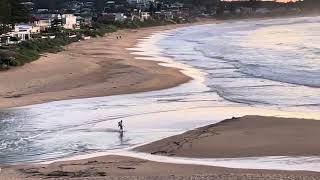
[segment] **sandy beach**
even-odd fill
[[[74,43],[67,46],[65,51],[55,54],[45,54],[38,60],[20,67],[4,72],[0,72],[0,108],[5,108],[21,106],[41,103],[60,100],[95,97],[158,90],[173,87],[191,80],[177,69],[160,66],[157,62],[147,61],[134,59],[134,57],[127,48],[131,48],[137,43],[139,38],[144,38],[158,31],[168,30],[195,24],[181,24],[147,28],[135,30],[121,30],[115,33],[108,34],[103,37],[95,38],[90,40]],[[200,22],[196,24],[213,23],[213,20]],[[121,35],[121,39],[116,38]]]
[[[250,116],[245,117],[229,119],[215,125],[211,125],[189,131],[183,134],[167,138],[135,149],[136,150],[157,154],[174,156],[195,157],[234,157],[280,155],[299,156],[319,155],[319,145],[316,139],[319,134],[320,121],[300,119],[290,119],[270,117]],[[1,179],[35,179],[52,178],[69,179],[73,178],[80,179],[186,179],[210,179],[223,180],[280,179],[292,180],[295,179],[319,179],[320,174],[316,172],[292,171],[264,170],[257,170],[237,169],[195,165],[185,165],[161,163],[138,159],[129,157],[115,156],[105,156],[73,161],[57,162],[47,165],[32,165],[3,167],[0,176]]]
[[[205,179],[224,180],[259,180],[266,179],[271,180],[275,179],[280,180],[314,180],[319,179],[320,174],[313,172],[294,172],[284,171],[262,170],[251,170],[235,169],[215,167],[192,165],[183,165],[160,163],[127,157],[115,156],[107,156],[83,160],[64,162],[60,162],[48,165],[19,166],[11,168],[3,168],[1,173],[0,178],[4,180],[11,179],[68,179],[83,179],[132,180],[136,179],[147,180],[173,180],[177,179],[182,180],[201,180]]]
[[[222,122],[197,129],[189,131],[183,134],[171,137],[143,146],[136,148],[135,150],[161,155],[185,157],[208,158],[225,158],[248,157],[273,156],[320,156],[320,144],[316,143],[320,132],[320,121],[316,120],[297,119],[255,116],[246,116],[244,117],[231,119],[222,121]]]
[[[102,37],[75,43],[67,46],[65,51],[55,54],[45,54],[38,60],[20,67],[4,72],[0,72],[0,109],[61,100],[104,96],[142,92],[170,88],[191,80],[178,69],[161,66],[156,62],[150,61],[138,60],[126,49],[134,46],[140,38],[146,37],[157,31],[168,30],[195,24],[185,24],[146,28],[137,30],[122,30]],[[229,158],[275,156],[320,156],[320,145],[317,140],[320,135],[320,121],[309,119],[301,119],[255,116],[245,116],[225,120],[219,123],[206,126],[135,148],[134,151],[144,152],[156,155],[179,157],[204,158]],[[129,157],[110,155],[86,159],[51,163],[47,165],[43,164],[31,164],[12,166],[1,166],[0,179],[94,179],[148,179],[152,180],[182,179],[249,180],[271,179],[288,180],[320,179],[320,173],[303,171],[258,170],[238,169],[208,166],[173,164],[156,162]],[[117,36],[123,37],[119,40]]]
[[[136,59],[134,55],[126,48],[132,48],[137,44],[139,39],[147,37],[157,32],[195,25],[221,23],[222,21],[211,19],[202,19],[195,23],[181,24],[135,29],[120,30],[114,33],[107,34],[103,37],[93,38],[89,40],[73,43],[65,47],[65,51],[54,54],[50,53],[44,54],[37,60],[23,66],[0,72],[0,109],[23,106],[55,101],[106,96],[142,92],[165,89],[179,85],[189,81],[191,78],[181,73],[179,69],[160,66],[156,61],[148,61]],[[261,19],[265,18],[252,18],[247,21]],[[236,20],[226,20],[225,22],[233,22]],[[117,39],[118,35],[123,38]]]

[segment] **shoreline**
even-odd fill
[[[157,179],[161,180],[176,179],[188,180],[192,179],[196,180],[204,179],[227,180],[233,179],[242,180],[270,179],[289,180],[301,179],[302,180],[318,179],[320,173],[308,171],[292,171],[270,170],[261,170],[239,169],[209,166],[195,165],[188,165],[154,162],[135,158],[120,156],[115,156],[111,155],[109,156],[99,157],[82,160],[63,162],[59,162],[47,165],[20,166],[3,168],[0,174],[0,178],[13,180],[16,179],[68,179],[117,179],[135,179],[152,180]]]
[[[161,180],[176,179],[188,180],[192,179],[196,180],[204,179],[227,180],[231,180],[235,179],[240,180],[250,180],[263,179],[294,180],[298,179],[305,180],[316,180],[320,175],[318,172],[304,171],[293,171],[271,170],[261,170],[239,169],[197,165],[187,165],[155,162],[134,158],[122,156],[115,156],[111,155],[107,156],[75,161],[63,162],[59,162],[48,165],[18,166],[9,168],[3,168],[0,174],[0,178],[13,180],[16,179],[58,179],[111,179],[118,180],[129,179],[127,180],[135,179],[152,180],[157,179]]]
[[[245,116],[245,117],[229,119],[216,124],[195,129],[182,134],[163,139],[134,149],[136,150],[158,155],[177,157],[206,158],[233,158],[275,156],[320,156],[320,146],[316,144],[320,125],[319,121],[314,120],[255,116]],[[191,79],[178,69],[159,65],[156,61],[147,61],[135,59],[135,55],[130,54],[124,45],[115,49],[95,39],[91,41],[100,46],[86,47],[80,43],[68,46],[65,55],[75,62],[73,66],[82,67],[84,71],[71,77],[77,77],[66,82],[65,90],[60,90],[49,83],[50,88],[46,87],[46,81],[39,94],[63,93],[58,98],[62,98],[65,92],[70,99],[87,97],[77,97],[83,93],[92,93],[92,95],[111,93],[110,95],[124,94],[165,89],[169,87],[174,87]],[[167,179],[180,176],[187,179],[201,174],[208,178],[223,179],[255,179],[259,178],[280,179],[316,179],[320,176],[319,172],[267,170],[257,170],[237,169],[198,165],[187,165],[157,162],[130,157],[113,155],[100,156],[81,160],[58,162],[47,165],[27,165],[4,167],[1,175],[5,178],[56,178],[114,178],[139,178],[152,179],[156,177]],[[140,30],[123,30],[106,37],[107,42],[113,43],[116,35],[122,35],[127,43],[127,33],[136,33]],[[4,99],[22,99],[35,94],[14,94]],[[156,31],[158,27],[142,29],[151,34]],[[127,84],[133,80],[137,80],[137,84]],[[59,54],[54,54],[56,59],[60,58]],[[170,82],[166,81],[168,77],[172,77]],[[90,62],[84,60],[89,56]],[[116,50],[118,54],[112,54],[112,52]],[[81,82],[79,86],[75,80]],[[83,79],[88,84],[83,84]],[[135,42],[140,38],[136,37]],[[66,62],[70,60],[66,58]]]
[[[133,55],[134,50],[128,50],[138,44],[139,40],[148,37],[157,32],[172,30],[185,27],[200,25],[222,23],[228,23],[240,21],[250,21],[272,19],[277,19],[277,17],[260,17],[258,18],[230,19],[225,20],[207,19],[203,19],[193,23],[179,24],[159,26],[135,29],[125,29],[112,33],[108,33],[104,36],[70,44],[64,47],[64,51],[55,54],[51,53],[45,53],[37,60],[20,67],[15,67],[10,70],[0,72],[0,110],[39,104],[56,101],[78,99],[99,97],[161,90],[171,88],[186,83],[193,79],[183,73],[180,68],[161,66],[162,62],[142,60],[144,59],[134,59],[139,56]],[[119,40],[115,37],[120,36],[125,37]],[[105,46],[112,44],[110,48]],[[88,43],[93,46],[88,47]],[[288,16],[294,18],[297,16]],[[16,77],[22,77],[21,79]]]
[[[315,144],[318,148],[311,147],[318,134],[314,133],[320,134],[319,127],[320,121],[315,120],[256,116],[246,116],[239,118],[228,119],[216,124],[206,126],[189,131],[185,133],[167,138],[136,148],[136,150],[152,153],[151,149],[156,149],[160,154],[172,157],[213,158],[248,157],[240,153],[252,153],[249,157],[253,157],[272,155],[285,155],[283,154],[271,154],[265,153],[269,150],[275,153],[284,152],[288,152],[287,156],[319,156],[319,145]],[[320,172],[315,171],[295,170],[271,170],[276,169],[277,165],[275,165],[268,170],[261,168],[248,168],[247,165],[242,168],[235,168],[221,167],[213,165],[207,165],[176,163],[168,163],[159,161],[155,161],[122,155],[105,155],[103,156],[97,156],[84,159],[56,161],[48,164],[33,164],[10,166],[2,167],[0,178],[16,179],[27,178],[31,179],[54,178],[60,178],[67,179],[71,178],[84,179],[91,178],[112,179],[152,179],[156,178],[163,179],[194,179],[209,178],[225,180],[230,179],[285,179],[290,180],[297,179],[316,179],[320,176]],[[252,151],[247,152],[248,149],[243,149],[241,145],[247,146],[248,142],[255,145]],[[315,155],[307,152],[301,152],[298,150],[307,150],[314,151]],[[172,150],[168,155],[163,148]],[[221,155],[221,152],[230,154],[228,156]],[[188,145],[182,142],[188,140]],[[233,146],[232,149],[228,146],[225,144]],[[251,139],[247,140],[250,135]]]
[[[289,156],[290,157],[316,157],[320,156],[320,145],[315,143],[318,135],[320,135],[320,121],[315,119],[282,118],[270,116],[255,116],[251,115],[238,118],[227,119],[218,123],[194,129],[181,134],[162,139],[133,149],[135,151],[164,156],[194,158],[230,158],[263,157]]]
[[[128,50],[136,45],[141,38],[148,37],[156,32],[176,29],[189,26],[216,23],[216,19],[187,24],[180,24],[137,29],[135,30],[128,29],[105,35],[106,36],[71,44],[65,47],[65,51],[54,54],[45,54],[38,60],[5,72],[0,72],[0,109],[5,109],[62,100],[108,96],[113,95],[127,94],[165,89],[177,86],[191,80],[191,78],[182,73],[179,69],[160,65],[161,62],[134,59],[138,56],[131,54],[135,51]],[[121,35],[121,39],[116,38]]]

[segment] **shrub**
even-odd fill
[[[102,36],[108,33],[115,32],[119,29],[133,29],[145,27],[164,25],[188,22],[193,20],[186,20],[182,21],[178,19],[169,21],[149,19],[150,20],[140,21],[138,20],[130,21],[99,23],[94,23],[92,28],[87,27],[83,29],[79,30],[72,31],[68,30],[60,31],[47,31],[47,32],[37,36],[34,36],[39,38],[42,36],[55,36],[55,39],[35,39],[23,42],[19,44],[4,46],[0,47],[0,70],[4,68],[3,63],[8,61],[10,66],[20,66],[24,64],[35,60],[39,58],[41,53],[47,53],[45,52],[55,53],[63,50],[64,46],[76,41],[80,40],[82,35],[94,37],[98,36]],[[74,34],[77,36],[73,38],[68,38],[70,34]],[[15,40],[20,40],[16,38]]]

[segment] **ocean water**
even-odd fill
[[[199,26],[191,28],[187,28],[171,33],[168,37],[163,39],[157,43],[162,49],[163,53],[185,64],[189,65],[202,71],[205,75],[205,84],[212,91],[218,93],[224,100],[255,106],[261,106],[285,109],[294,109],[300,111],[320,111],[320,17],[306,17],[302,18],[280,19],[253,21],[247,21]]]
[[[180,68],[182,72],[194,79],[180,86],[164,90],[124,95],[60,101],[9,109],[0,111],[0,165],[33,162],[40,162],[82,155],[86,157],[88,153],[99,153],[127,155],[163,162],[189,163],[230,167],[257,168],[272,169],[309,170],[320,171],[320,157],[269,157],[225,159],[192,159],[166,158],[137,153],[129,151],[132,147],[184,132],[198,127],[219,122],[232,116],[259,115],[320,119],[320,101],[319,78],[320,74],[319,55],[317,44],[320,40],[319,32],[315,31],[319,28],[320,18],[316,17],[308,18],[296,18],[238,22],[195,26],[164,32],[156,32],[152,36],[141,39],[136,47],[130,49],[140,59],[159,62],[164,66]],[[121,135],[116,128],[118,120],[123,120],[125,132]]]

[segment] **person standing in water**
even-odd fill
[[[120,129],[120,131],[123,131],[123,124],[122,119],[119,123],[118,121],[118,126]]]

